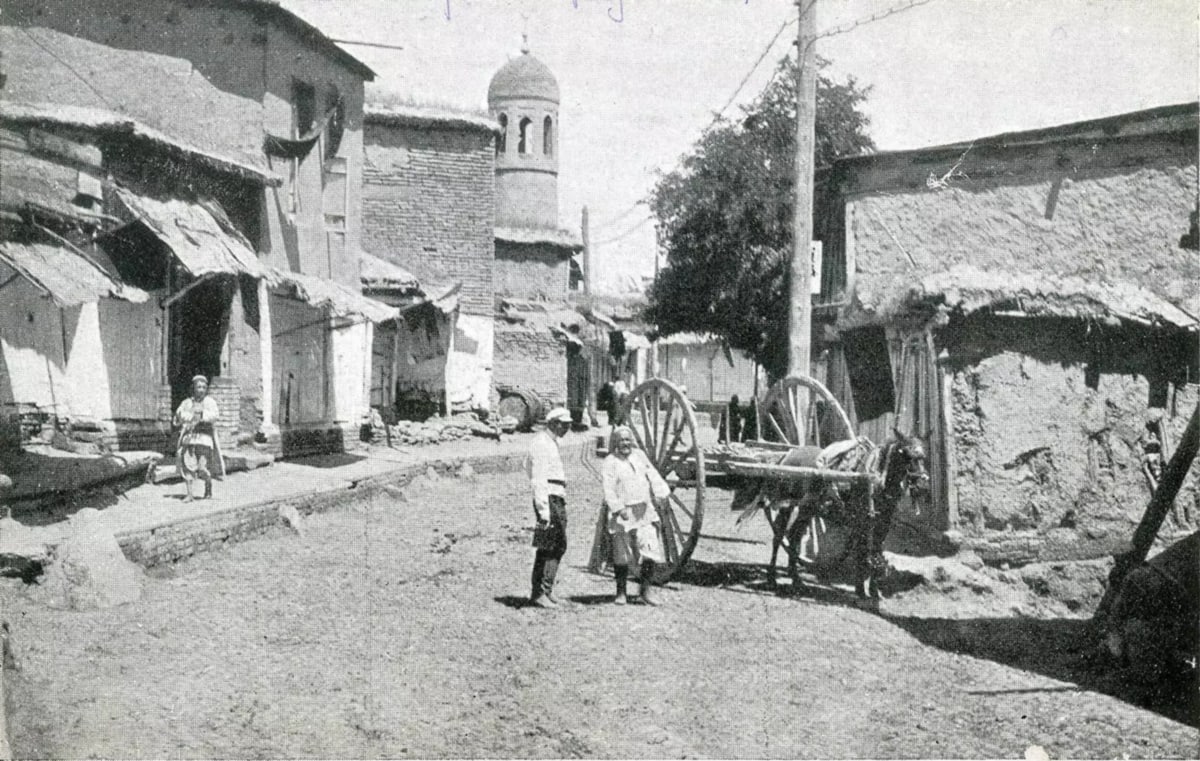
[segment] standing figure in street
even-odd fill
[[[657,605],[651,590],[655,564],[665,560],[659,535],[659,513],[657,507],[669,498],[670,488],[651,463],[645,453],[636,446],[633,433],[628,427],[620,426],[613,431],[609,455],[605,458],[601,472],[604,497],[608,512],[608,530],[612,537],[612,558],[616,580],[615,604],[625,604],[630,564],[640,563],[641,600],[644,604]]]
[[[619,426],[625,424],[624,413],[624,404],[630,393],[626,383],[619,377],[612,383],[612,402],[609,423],[614,426]]]
[[[219,410],[215,400],[207,396],[208,382],[204,375],[198,375],[192,378],[192,396],[181,403],[174,416],[174,425],[181,427],[178,444],[177,457],[178,466],[185,482],[187,491],[186,502],[194,501],[193,482],[198,477],[204,481],[205,486],[203,498],[207,499],[212,497],[212,469],[214,465],[223,471],[214,425],[219,418]]]
[[[569,410],[557,406],[546,415],[546,429],[536,434],[530,448],[527,467],[533,494],[533,504],[537,522],[532,543],[536,550],[531,582],[530,604],[537,607],[557,607],[558,602],[552,594],[559,563],[567,548],[567,519],[565,493],[566,481],[558,441],[570,429],[571,421]]]

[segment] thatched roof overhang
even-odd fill
[[[146,143],[219,172],[229,174],[267,186],[279,186],[283,184],[282,178],[263,167],[211,153],[179,140],[127,116],[102,109],[56,104],[2,101],[0,105],[0,121],[12,123],[37,124],[87,130],[101,135],[121,137]]]
[[[485,133],[489,135],[499,133],[500,124],[488,116],[420,106],[369,104],[364,111],[364,123],[410,128],[421,130],[453,130]]]
[[[3,283],[16,276],[24,277],[42,291],[60,307],[66,308],[111,297],[137,303],[145,302],[149,296],[145,291],[124,283],[82,254],[62,246],[39,243],[22,243],[11,241],[0,241],[0,269],[11,269],[16,275],[6,275]]]
[[[402,294],[415,294],[421,290],[419,282],[415,275],[403,268],[384,259],[362,251],[359,258],[360,264],[360,280],[364,290],[383,291],[390,291]]]
[[[212,275],[243,275],[275,282],[271,271],[260,262],[250,243],[233,226],[219,205],[211,201],[186,201],[179,199],[157,199],[141,195],[120,186],[112,185],[114,192],[134,219],[134,224],[142,224],[169,248],[179,262],[193,277],[200,278]]]
[[[379,323],[396,318],[400,314],[397,308],[365,296],[360,292],[340,283],[311,275],[295,272],[272,269],[270,275],[277,291],[318,308],[326,308],[333,316],[342,317],[361,316],[373,323]]]
[[[865,309],[857,299],[838,322],[840,329],[906,321],[943,321],[953,314],[967,315],[985,311],[1002,316],[1040,317],[1091,320],[1112,324],[1127,322],[1153,327],[1200,331],[1200,317],[1144,288],[1127,283],[1107,283],[1074,278],[983,270],[961,266],[926,276],[906,290],[874,295],[875,309]]]
[[[495,241],[512,244],[545,246],[560,249],[560,254],[565,257],[570,257],[574,252],[583,250],[583,245],[580,237],[572,231],[560,229],[544,228],[523,228],[503,227],[497,226],[494,232]]]

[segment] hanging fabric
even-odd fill
[[[288,159],[297,159],[307,156],[338,113],[339,107],[335,105],[326,112],[310,131],[296,138],[285,138],[266,133],[264,137],[264,151],[270,156]]]

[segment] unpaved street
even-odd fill
[[[527,490],[520,475],[479,476],[410,489],[406,501],[382,498],[307,519],[303,536],[282,532],[155,572],[141,602],[93,614],[53,610],[40,603],[38,590],[4,580],[5,616],[13,623],[24,668],[10,684],[12,742],[17,757],[645,757],[1021,757],[1028,745],[1042,745],[1052,757],[1196,757],[1196,729],[1060,678],[1040,649],[1059,647],[1060,622],[921,622],[892,619],[856,608],[835,591],[804,599],[773,594],[763,588],[758,567],[768,555],[765,524],[736,530],[725,505],[711,504],[693,573],[662,593],[664,607],[610,606],[611,581],[585,573],[599,487],[576,461],[568,466],[573,521],[560,586],[564,610],[522,610],[531,557]]]

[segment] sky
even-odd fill
[[[560,225],[578,231],[582,206],[588,206],[597,291],[615,292],[635,287],[655,269],[654,223],[643,203],[660,173],[670,171],[732,97],[726,115],[755,98],[795,39],[796,25],[780,26],[797,15],[793,0],[281,0],[283,4],[334,38],[402,46],[399,51],[348,44],[344,47],[378,73],[367,95],[387,93],[420,103],[485,112],[490,77],[509,58],[519,55],[524,32],[532,53],[554,72],[561,88],[559,193]],[[1196,100],[1200,89],[1197,0],[916,0],[817,0],[817,32],[854,28],[819,39],[816,53],[831,60],[834,78],[852,76],[872,90],[864,109],[871,120],[869,132],[881,150],[923,147]],[[895,8],[904,9],[876,20],[855,24]]]

